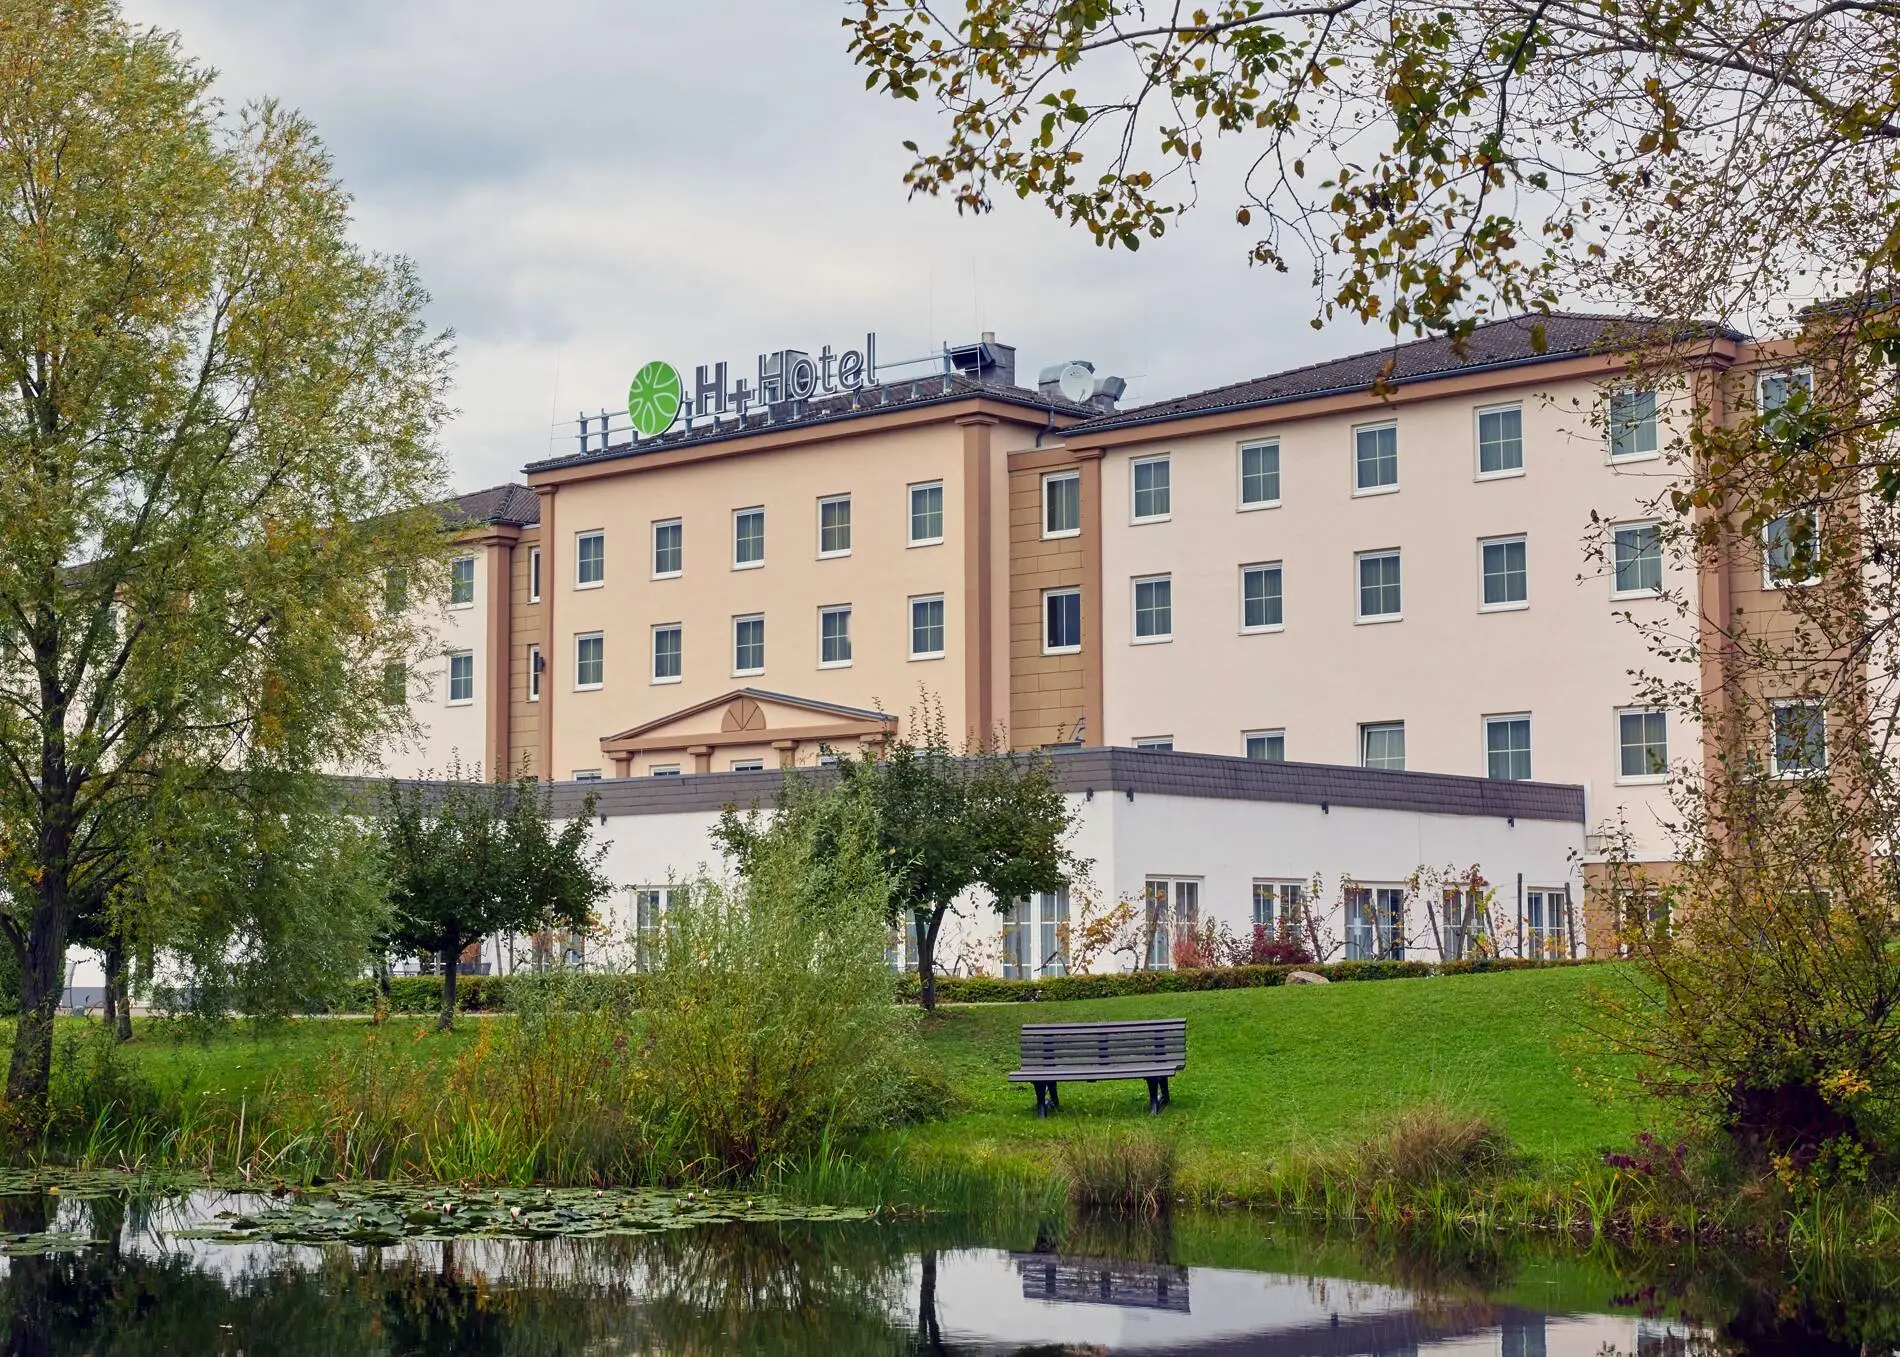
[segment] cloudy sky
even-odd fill
[[[186,50],[217,66],[228,103],[272,95],[305,111],[320,129],[355,200],[364,243],[413,257],[433,295],[435,320],[459,336],[458,416],[443,436],[459,489],[516,479],[523,463],[573,445],[576,412],[621,405],[631,372],[655,356],[683,369],[724,358],[748,368],[762,349],[852,347],[875,329],[881,358],[909,357],[990,329],[1018,348],[1019,373],[1074,357],[1130,379],[1129,400],[1154,399],[1381,343],[1388,336],[1341,323],[1316,336],[1305,282],[1249,268],[1229,196],[1216,187],[1177,235],[1134,254],[1104,251],[1036,206],[1011,202],[984,219],[959,218],[947,203],[905,198],[903,139],[930,135],[928,110],[869,95],[846,52],[842,0],[533,0],[124,0],[129,18],[178,30]]]

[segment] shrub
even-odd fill
[[[1133,995],[1281,986],[1294,968],[1314,972],[1336,982],[1404,979],[1548,967],[1595,964],[1590,962],[1520,960],[1508,957],[1437,963],[1410,961],[1361,961],[1320,964],[1243,965],[1217,968],[1160,971],[1150,970],[1018,980],[983,976],[938,978],[938,997],[945,1002],[978,1003],[1052,1001],[1119,997]],[[899,995],[905,1002],[917,1002],[917,977],[907,974],[899,983]]]
[[[1439,1105],[1429,1103],[1403,1112],[1390,1131],[1362,1144],[1354,1154],[1354,1168],[1363,1185],[1388,1185],[1403,1192],[1423,1195],[1439,1185],[1487,1182],[1508,1173],[1517,1163],[1518,1153],[1507,1136],[1483,1118],[1455,1113]]]
[[[911,1054],[914,1019],[893,1004],[894,978],[885,961],[890,882],[877,856],[874,812],[866,796],[847,785],[824,793],[846,799],[821,852],[809,817],[781,818],[752,841],[742,877],[732,886],[705,880],[674,896],[657,947],[657,964],[644,986],[648,1026],[642,1080],[664,1124],[665,1151],[677,1172],[702,1178],[748,1174],[777,1160],[797,1158],[887,1119],[898,1099]]]
[[[1237,964],[1254,966],[1271,965],[1310,965],[1315,959],[1309,948],[1297,937],[1272,931],[1265,924],[1254,924],[1248,946],[1240,951],[1236,959]]]
[[[1079,1209],[1158,1215],[1166,1213],[1171,1206],[1178,1154],[1173,1142],[1150,1133],[1105,1132],[1077,1134],[1058,1143],[1058,1156],[1068,1182],[1071,1203]]]

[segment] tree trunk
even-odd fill
[[[914,911],[914,922],[917,938],[921,1008],[927,1012],[935,1011],[936,1001],[934,947],[943,914],[942,909],[929,912],[922,910]]]
[[[124,957],[121,962],[117,993],[117,1039],[121,1042],[129,1042],[133,1035],[132,1029],[131,996],[130,984],[132,969],[130,957]]]
[[[43,1119],[50,1081],[53,1023],[65,977],[65,955],[69,922],[65,883],[59,872],[49,865],[42,877],[21,963],[20,1007],[6,1090],[17,1130],[30,1123],[36,1132]]]
[[[104,961],[105,983],[102,1016],[107,1029],[116,1032],[118,1011],[118,983],[123,961],[123,953],[116,944],[108,944],[104,949]]]
[[[455,1010],[457,989],[457,976],[461,946],[459,935],[452,932],[446,935],[441,955],[442,973],[442,1006],[438,1023],[438,1030],[446,1032],[452,1030]]]

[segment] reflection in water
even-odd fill
[[[538,1242],[465,1240],[376,1248],[227,1245],[175,1237],[225,1204],[209,1197],[161,1202],[109,1198],[79,1203],[32,1195],[0,1200],[0,1222],[12,1234],[71,1228],[99,1242],[83,1252],[10,1258],[0,1297],[9,1354],[235,1357],[239,1354],[511,1354],[711,1354],[988,1357],[1150,1352],[1195,1357],[1602,1357],[1700,1357],[1704,1354],[1885,1353],[1897,1351],[1886,1279],[1838,1275],[1778,1279],[1724,1259],[1506,1255],[1490,1244],[1275,1238],[1266,1224],[1246,1218],[1182,1219],[1172,1231],[1097,1223],[1021,1229],[956,1224],[756,1224],[639,1236]]]

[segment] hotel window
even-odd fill
[[[1791,371],[1761,372],[1758,378],[1758,408],[1765,422],[1783,408],[1798,393],[1804,402],[1811,396],[1813,383],[1812,368],[1802,367]]]
[[[944,490],[941,482],[931,482],[909,486],[909,544],[913,546],[941,543],[944,536]]]
[[[1069,588],[1043,591],[1044,637],[1043,654],[1065,654],[1078,652],[1082,646],[1081,595],[1079,588]]]
[[[1005,978],[1024,979],[1067,974],[1066,950],[1069,910],[1068,894],[1065,888],[1016,900],[1004,918],[1002,933]]]
[[[448,659],[449,686],[448,691],[448,702],[452,705],[473,703],[475,693],[475,665],[472,651],[450,652]]]
[[[473,556],[458,556],[451,561],[450,607],[472,607],[475,600],[475,560]]]
[[[1481,608],[1488,610],[1510,610],[1527,606],[1527,550],[1525,537],[1519,536],[1481,541]]]
[[[733,516],[734,532],[734,568],[755,568],[763,565],[765,557],[765,512],[761,507],[736,511]]]
[[[1645,708],[1620,710],[1617,714],[1619,749],[1619,776],[1621,780],[1662,779],[1668,775],[1667,719],[1665,711]]]
[[[544,665],[540,646],[532,644],[527,647],[527,701],[538,702],[541,698],[542,672]]]
[[[848,604],[821,608],[819,612],[820,634],[820,653],[819,662],[821,667],[843,667],[851,665],[853,657],[850,625],[852,610]]]
[[[1356,558],[1358,581],[1358,620],[1397,620],[1401,615],[1401,559],[1398,550],[1360,553]]]
[[[1265,730],[1245,733],[1243,737],[1245,757],[1253,761],[1285,762],[1285,730]]]
[[[1043,528],[1042,535],[1045,539],[1074,536],[1080,533],[1080,474],[1074,470],[1047,474],[1042,478]]]
[[[1764,588],[1775,589],[1812,583],[1818,578],[1818,518],[1812,510],[1795,510],[1769,521],[1761,530]]]
[[[540,547],[532,547],[528,554],[528,603],[540,603],[542,594],[542,555]]]
[[[729,770],[733,772],[764,772],[764,761],[761,757],[735,759],[730,762]]]
[[[577,566],[576,587],[581,588],[595,587],[604,583],[604,533],[596,531],[576,535],[576,562]]]
[[[1485,717],[1487,777],[1494,780],[1527,780],[1531,778],[1531,719],[1528,715]]]
[[[1614,596],[1653,595],[1660,593],[1662,588],[1662,546],[1659,526],[1651,522],[1617,526],[1613,531],[1613,592]]]
[[[655,625],[652,630],[652,682],[657,683],[678,683],[682,677],[683,643],[683,628],[680,623]]]
[[[1361,761],[1362,767],[1399,771],[1404,771],[1406,764],[1405,727],[1403,721],[1362,724],[1360,728]]]
[[[1346,960],[1402,960],[1404,956],[1404,889],[1400,887],[1357,887],[1346,891]]]
[[[1441,895],[1441,916],[1443,923],[1441,946],[1443,960],[1462,960],[1468,956],[1479,929],[1475,891],[1456,886],[1443,888]]]
[[[1136,738],[1133,742],[1133,748],[1145,752],[1172,752],[1174,748],[1174,742],[1172,736],[1165,735],[1161,736]]]
[[[945,652],[945,602],[942,595],[913,598],[910,601],[910,659],[932,659],[942,657]]]
[[[1137,643],[1167,641],[1172,639],[1171,600],[1171,577],[1166,575],[1133,580],[1134,619],[1134,638]]]
[[[1148,938],[1145,967],[1152,970],[1170,969],[1172,965],[1172,937],[1189,934],[1199,923],[1199,880],[1149,879],[1144,886],[1144,923]]]
[[[1269,940],[1296,942],[1303,936],[1305,883],[1256,880],[1252,886],[1252,922],[1256,928],[1264,931]]]
[[[819,556],[824,557],[849,555],[851,549],[851,500],[848,495],[824,498],[819,501]]]
[[[399,661],[384,664],[382,674],[382,698],[386,705],[399,706],[405,704],[407,700],[406,666]]]
[[[1242,631],[1259,631],[1277,629],[1283,626],[1282,565],[1277,562],[1245,566],[1241,568]]]
[[[576,658],[575,681],[578,690],[592,690],[602,688],[604,680],[604,639],[600,632],[576,636]]]
[[[406,610],[407,600],[407,571],[400,568],[389,568],[385,573],[384,605],[386,614],[399,614]]]
[[[735,676],[755,675],[763,672],[765,665],[765,621],[761,614],[733,618],[733,672]]]
[[[652,529],[653,562],[652,573],[654,578],[668,578],[679,576],[683,570],[683,521],[678,519],[654,522]]]
[[[571,779],[575,781],[600,781],[602,777],[601,769],[595,769],[574,769],[571,774]]]
[[[1521,406],[1513,405],[1477,411],[1478,473],[1480,477],[1512,475],[1523,471],[1522,417]]]
[[[1827,766],[1826,725],[1824,707],[1820,702],[1804,700],[1779,700],[1772,704],[1772,770],[1776,776],[1803,776],[1824,772]]]
[[[1167,455],[1135,461],[1131,467],[1133,498],[1133,520],[1138,521],[1150,521],[1166,519],[1171,515],[1171,481],[1170,462]]]
[[[681,777],[682,769],[679,763],[650,765],[647,774],[651,777]]]
[[[663,920],[672,900],[675,887],[655,887],[651,888],[637,888],[633,891],[635,919],[634,939],[635,945],[635,969],[643,972],[651,969],[659,962],[663,933]]]
[[[1657,393],[1653,390],[1624,390],[1611,392],[1608,412],[1611,460],[1622,460],[1656,455],[1659,450],[1657,407]]]
[[[1277,505],[1280,501],[1280,444],[1276,441],[1242,445],[1239,450],[1240,466],[1240,503],[1242,508],[1257,508]]]
[[[1398,484],[1398,461],[1395,423],[1354,429],[1355,450],[1354,493],[1364,493],[1396,489]]]

